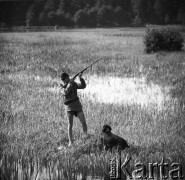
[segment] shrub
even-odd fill
[[[168,28],[161,28],[147,27],[145,33],[144,38],[145,50],[147,53],[156,52],[161,50],[174,51],[180,51],[183,46],[183,38],[182,36],[177,30]]]

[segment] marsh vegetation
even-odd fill
[[[87,29],[56,32],[28,33],[0,33],[0,51],[4,53],[0,55],[0,128],[0,169],[1,179],[70,179],[80,179],[89,176],[97,176],[101,179],[107,179],[109,171],[109,161],[114,155],[107,152],[100,152],[93,143],[100,133],[102,125],[109,124],[112,128],[114,133],[126,139],[131,147],[129,152],[132,157],[129,168],[133,169],[136,162],[161,162],[162,158],[168,163],[179,162],[185,167],[185,128],[184,91],[185,55],[184,50],[179,52],[162,52],[150,54],[144,54],[143,37],[144,29],[125,29]],[[62,99],[58,85],[60,84],[60,73],[64,71],[73,75],[100,57],[104,59],[83,74],[87,84],[87,89],[79,92],[86,116],[90,138],[84,139],[81,126],[78,121],[74,121],[74,135],[75,141],[74,148],[65,148],[68,142],[67,135],[67,123]],[[58,152],[57,148],[64,145],[64,150]],[[122,159],[124,160],[126,153],[123,153]]]

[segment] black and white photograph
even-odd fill
[[[0,180],[165,180],[185,180],[185,0],[0,0]]]

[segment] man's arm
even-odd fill
[[[77,83],[77,87],[78,89],[82,89],[86,88],[86,84],[84,79],[82,78],[80,78],[80,83]]]
[[[82,89],[86,88],[86,83],[84,79],[82,77],[82,73],[78,76],[79,78],[80,83],[77,83],[77,87],[78,89]]]

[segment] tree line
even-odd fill
[[[133,25],[138,26],[146,24],[185,24],[185,0],[21,0],[13,1],[0,1],[0,20],[1,26],[56,26],[54,25],[62,26],[97,27],[120,26],[128,26]]]

